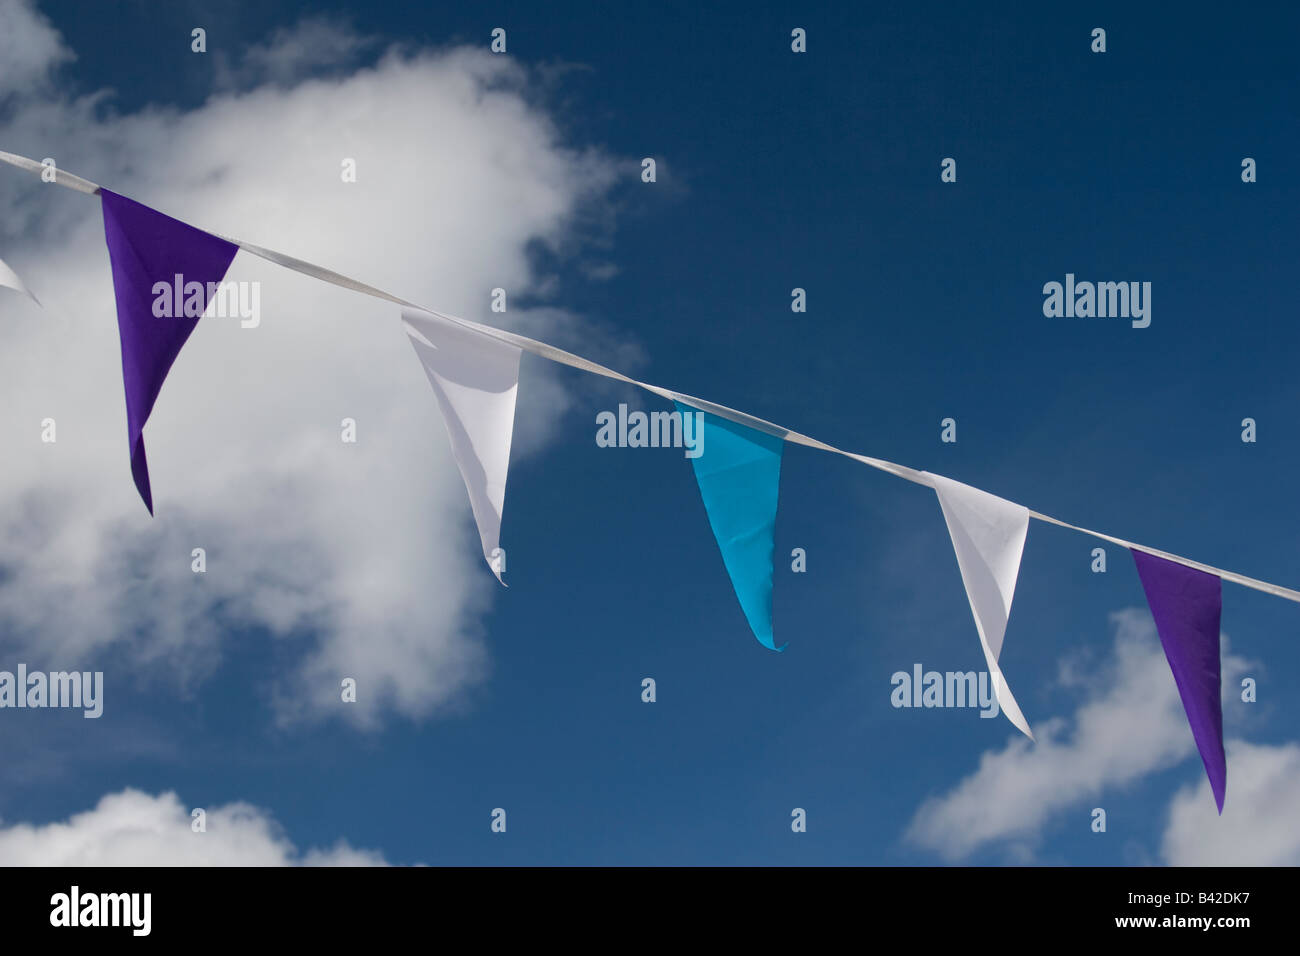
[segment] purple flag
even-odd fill
[[[236,254],[239,247],[103,188],[102,208],[116,299],[126,401],[131,467],[134,482],[151,515],[154,511],[142,433],[166,376]],[[166,286],[166,292],[155,292],[156,287]]]
[[[1220,814],[1223,808],[1226,785],[1226,761],[1223,741],[1220,656],[1221,579],[1217,576],[1134,549],[1133,554],[1162,645],[1171,668],[1196,744],[1202,758]]]

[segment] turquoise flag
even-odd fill
[[[688,416],[698,415],[701,431],[695,436],[701,453],[691,460],[710,523],[742,609],[757,640],[769,649],[782,650],[774,645],[772,623],[772,590],[775,516],[777,509],[781,458],[784,440],[677,402],[684,433],[689,434]]]

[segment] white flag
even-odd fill
[[[14,290],[30,298],[39,305],[39,302],[23,281],[4,261],[0,259],[0,287],[6,287]]]
[[[999,706],[1015,726],[1032,739],[1033,735],[1002,675],[998,663],[1012,602],[1027,533],[1029,514],[1026,508],[973,487],[926,472],[936,491],[953,544]]]
[[[440,406],[456,460],[466,486],[481,538],[484,556],[499,581],[505,564],[499,542],[517,394],[521,349],[430,314],[403,309],[403,325],[428,376]]]

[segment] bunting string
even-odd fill
[[[239,249],[299,273],[400,307],[403,328],[431,383],[478,528],[485,561],[503,585],[504,551],[499,546],[522,352],[649,391],[675,405],[675,413],[663,413],[653,443],[670,441],[673,423],[690,458],[709,523],[749,628],[762,646],[777,652],[772,623],[774,535],[783,448],[787,441],[839,455],[934,490],[947,526],[998,705],[1011,723],[1032,740],[1032,731],[1004,677],[999,663],[1031,517],[1085,534],[1130,550],[1220,813],[1227,787],[1222,727],[1220,640],[1221,590],[1223,579],[1299,603],[1300,592],[1075,525],[946,477],[848,451],[733,408],[642,381],[539,340],[426,308],[312,263],[236,239],[211,234],[62,170],[54,170],[51,182],[100,199],[118,314],[133,482],[152,515],[153,506],[143,432],[166,377]],[[189,276],[183,312],[161,327],[151,305],[157,279],[180,281]],[[0,161],[46,177],[52,167],[2,151]],[[0,260],[0,285],[36,299],[21,278]],[[626,440],[629,420],[619,420],[619,444]],[[612,412],[602,427],[614,431]]]
[[[326,268],[246,241],[211,233],[245,251],[283,267],[354,292],[433,315],[461,327],[488,336],[545,359],[637,387],[657,395],[796,444],[842,456],[920,485],[935,487],[932,475],[903,465],[849,451],[750,414],[691,395],[638,380],[590,360],[534,339],[422,306]],[[1085,534],[1134,551],[1139,551],[1210,574],[1242,586],[1300,603],[1300,591],[1230,571],[1085,527],[1030,509],[1028,517]],[[101,186],[58,168],[53,173],[53,183],[89,195],[100,195]],[[31,159],[0,150],[0,161],[38,175],[51,169]]]

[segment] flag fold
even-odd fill
[[[432,386],[445,423],[455,459],[467,490],[488,566],[501,583],[505,556],[499,545],[522,352],[519,348],[430,314],[404,308],[402,313],[404,328]]]
[[[775,519],[777,510],[783,439],[676,402],[684,434],[689,425],[687,416],[698,415],[700,454],[691,461],[709,520],[741,607],[756,639],[770,650],[785,650],[774,643],[772,621],[772,592]]]
[[[40,302],[30,290],[18,274],[2,260],[0,260],[0,287],[8,288],[28,297],[39,306]]]
[[[1029,514],[1026,508],[978,489],[941,476],[925,472],[936,492],[951,538],[997,700],[1001,709],[1015,726],[1032,739],[1033,734],[1000,670],[999,661],[1028,529]]]
[[[1226,757],[1223,743],[1220,657],[1221,579],[1215,575],[1134,549],[1132,553],[1165,654],[1173,675],[1197,747],[1203,762],[1220,815],[1223,808],[1226,789]]]
[[[102,210],[115,294],[121,347],[131,467],[134,483],[151,515],[153,505],[143,432],[168,372],[225,275],[239,247],[108,190],[101,189]],[[159,309],[158,284],[167,286],[165,309]]]

